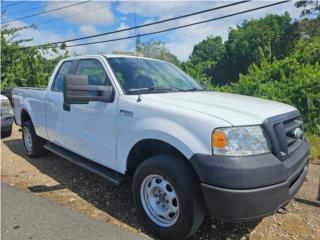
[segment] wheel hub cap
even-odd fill
[[[141,201],[144,209],[147,214],[152,221],[158,225],[165,227],[171,226],[177,221],[179,214],[179,204],[177,195],[174,189],[170,183],[166,179],[161,176],[157,175],[148,175],[144,180],[141,186],[140,195]]]
[[[32,149],[32,139],[31,134],[28,128],[25,127],[23,131],[24,143],[26,149],[29,153]]]

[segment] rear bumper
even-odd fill
[[[203,194],[208,212],[214,217],[227,220],[236,221],[246,221],[258,219],[273,214],[282,206],[288,203],[300,188],[307,174],[308,166],[308,145],[305,141],[294,155],[284,161],[281,161],[274,157],[275,159],[267,155],[255,156],[254,158],[248,157],[243,157],[235,159],[231,158],[233,164],[229,165],[228,159],[224,157],[221,160],[218,156],[197,157],[193,157],[192,162],[202,183],[201,184]],[[271,160],[271,166],[267,163]]]

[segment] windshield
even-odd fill
[[[192,91],[203,91],[204,89],[193,79],[181,70],[172,64],[165,62],[155,60],[139,58],[132,58],[117,57],[113,58],[108,58],[108,61],[121,86],[126,94],[154,93]]]

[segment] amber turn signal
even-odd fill
[[[227,136],[225,132],[223,132],[215,131],[212,136],[212,139],[213,147],[218,148],[224,148],[227,144]]]

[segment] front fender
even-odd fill
[[[208,137],[206,142],[203,135],[202,138],[200,133],[196,134],[186,127],[174,122],[167,119],[154,117],[148,117],[150,118],[145,118],[132,124],[125,129],[119,129],[119,135],[117,148],[117,152],[119,167],[120,172],[126,172],[126,162],[128,158],[130,152],[133,147],[140,141],[148,139],[159,140],[169,144],[174,147],[178,150],[189,160],[193,154],[197,152],[206,153],[210,153],[210,132],[208,132]]]

